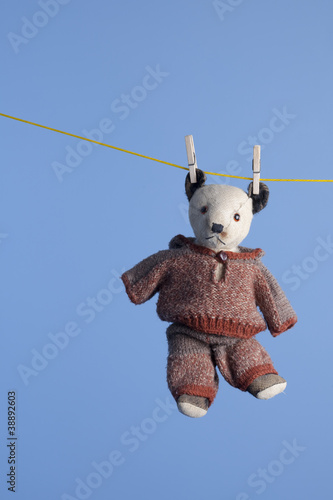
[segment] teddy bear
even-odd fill
[[[274,337],[294,326],[297,321],[297,315],[274,277],[261,261],[264,252],[260,248],[252,249],[240,245],[249,232],[253,216],[266,207],[270,191],[264,183],[259,183],[259,194],[253,194],[253,182],[249,184],[247,192],[235,186],[220,184],[206,185],[206,174],[198,168],[196,183],[191,183],[190,174],[186,177],[185,190],[189,203],[189,218],[195,237],[176,236],[169,242],[169,249],[160,251],[145,259],[123,274],[122,279],[129,298],[135,304],[142,304],[158,293],[157,314],[161,320],[171,323],[167,330],[168,349],[167,370],[167,383],[181,413],[194,418],[203,417],[213,402],[218,390],[219,382],[217,369],[229,384],[260,399],[269,399],[285,390],[287,383],[277,372],[268,353],[254,337],[267,328]]]

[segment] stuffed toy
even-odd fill
[[[168,348],[167,375],[168,386],[176,401],[180,412],[190,417],[200,417],[206,414],[216,395],[219,382],[216,367],[229,384],[260,399],[268,399],[284,391],[287,383],[276,371],[267,352],[255,338],[256,334],[268,328],[274,338],[294,325],[297,320],[296,314],[276,280],[260,260],[264,253],[261,249],[251,249],[239,245],[248,234],[254,214],[258,213],[267,205],[269,193],[268,187],[260,182],[259,195],[253,195],[253,182],[249,185],[247,193],[241,189],[230,185],[205,185],[205,173],[197,168],[197,183],[191,183],[189,173],[186,178],[185,189],[189,202],[189,219],[196,238],[189,238],[179,235],[172,239],[167,249],[150,256],[122,275],[127,294],[134,304],[142,304],[158,293],[157,312],[160,319],[172,323],[167,329]]]

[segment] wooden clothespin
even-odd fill
[[[191,135],[187,135],[186,137],[185,135],[185,140],[187,153],[188,163],[190,173],[190,177],[191,183],[195,183],[197,182],[197,178],[196,173],[197,165],[195,151],[194,147],[193,136]]]
[[[261,170],[260,159],[260,147],[259,145],[255,145],[253,149],[253,158],[252,162],[253,178],[253,194],[259,194],[260,168]]]

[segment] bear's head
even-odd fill
[[[264,183],[260,183],[259,194],[254,196],[253,191],[253,182],[250,183],[247,193],[241,189],[233,186],[225,185],[205,185],[206,178],[205,174],[201,170],[197,169],[197,183],[191,183],[190,178],[190,174],[186,175],[185,188],[189,203],[189,219],[196,238],[195,242],[199,245],[207,247],[217,252],[221,250],[239,252],[238,246],[248,234],[254,214],[259,212],[267,205],[269,194],[269,189]]]

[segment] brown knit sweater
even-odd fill
[[[268,328],[274,337],[295,325],[297,319],[296,315],[285,295],[272,275],[260,261],[264,252],[260,249],[251,250],[240,246],[240,252],[221,252],[217,254],[208,248],[194,244],[193,239],[178,235],[170,241],[169,250],[161,251],[147,258],[122,275],[128,296],[136,304],[141,304],[158,292],[157,312],[161,320],[181,323],[200,332],[243,338],[248,338]]]

